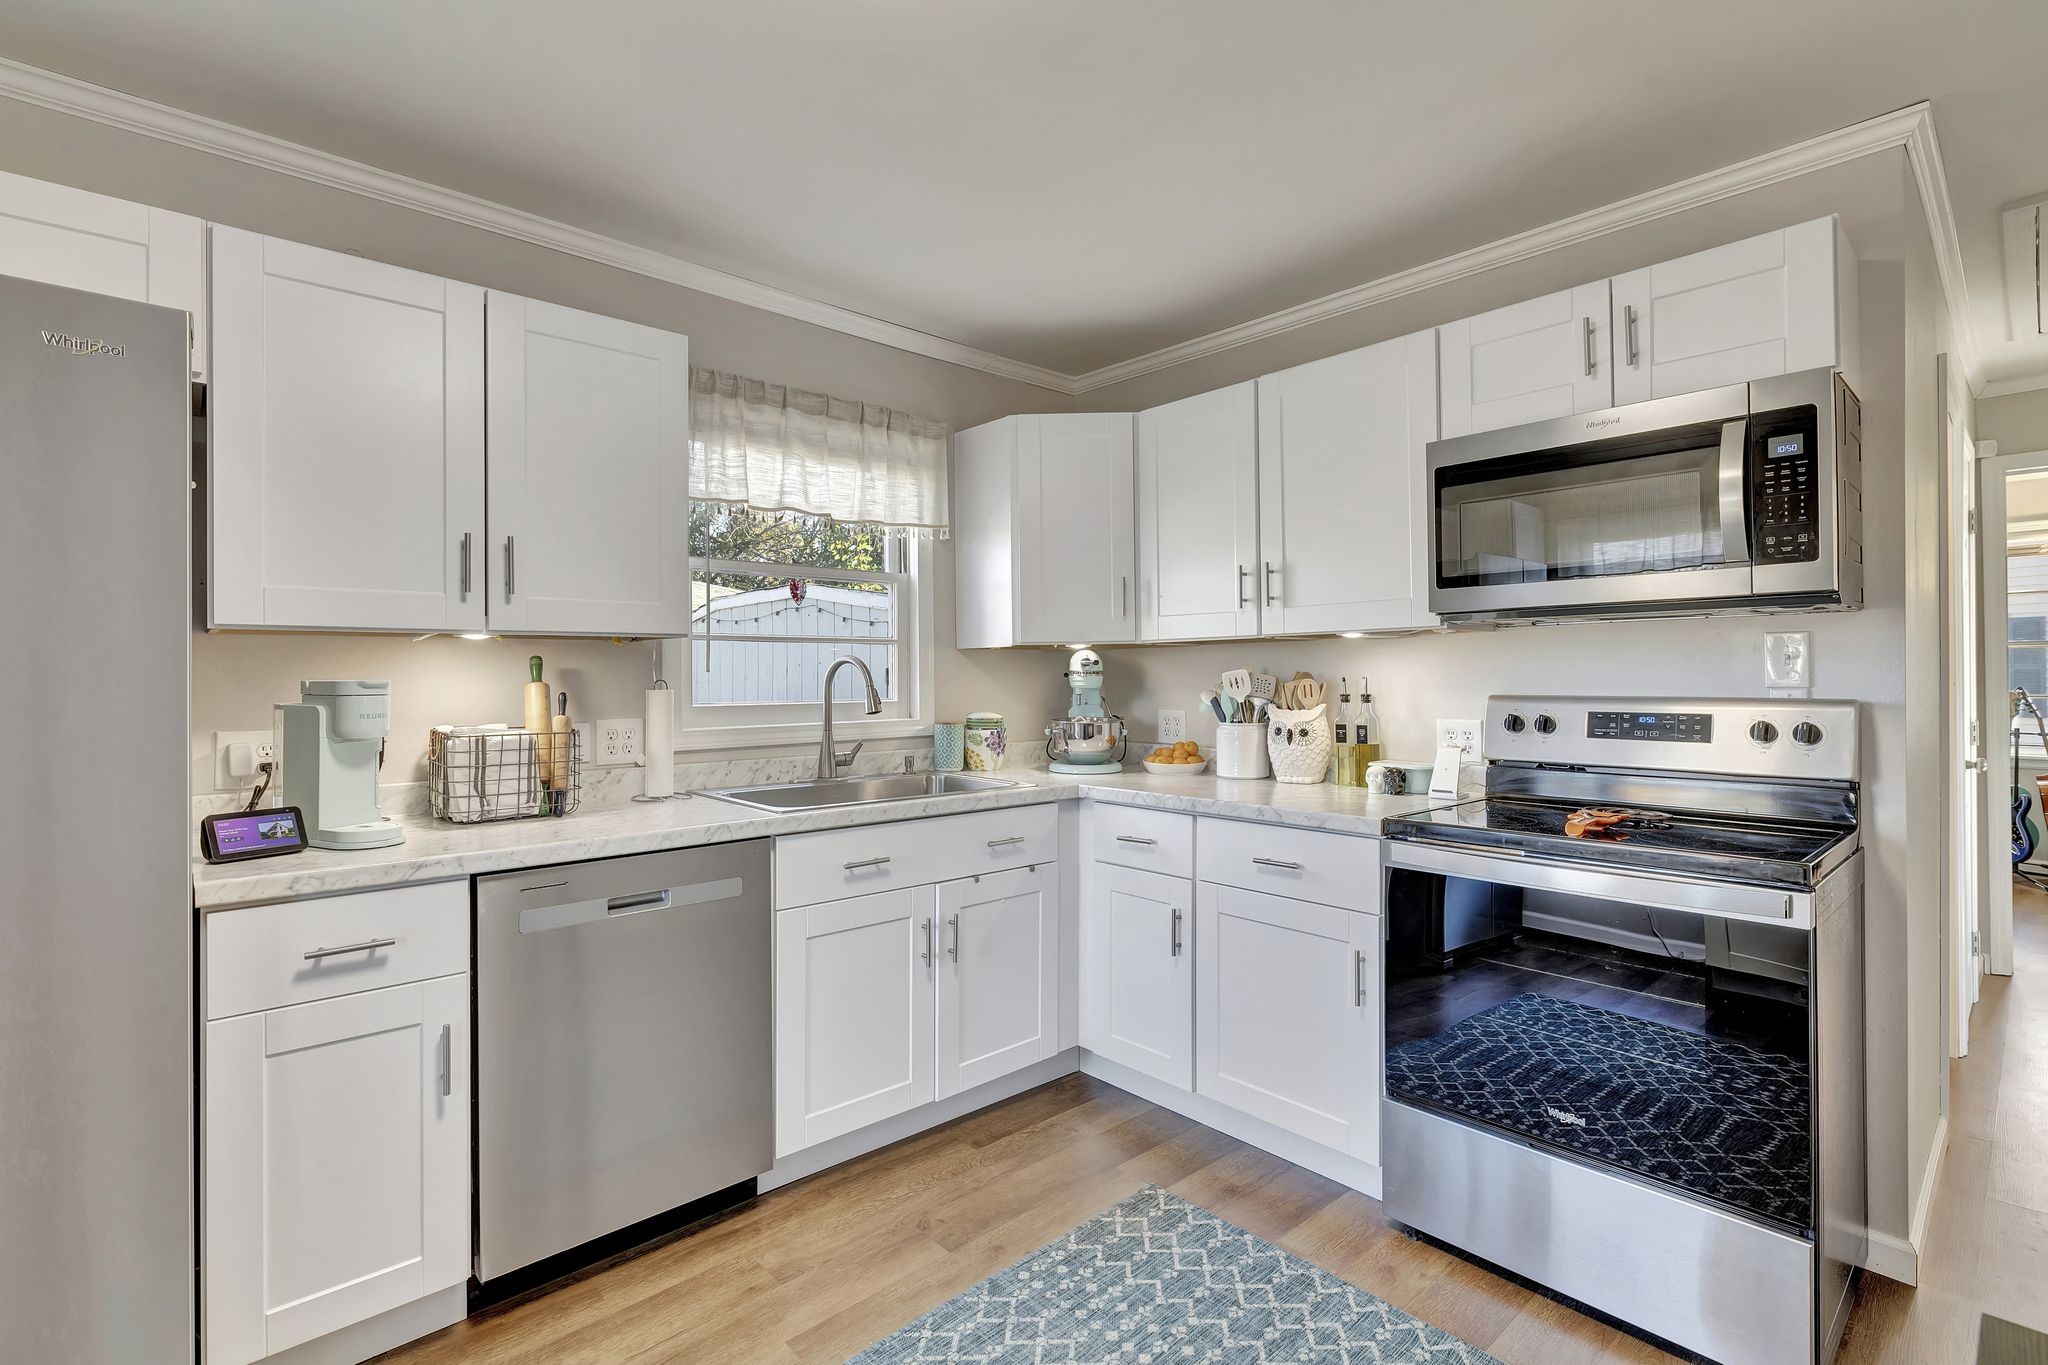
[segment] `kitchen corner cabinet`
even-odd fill
[[[954,537],[957,559],[956,643],[962,648],[988,648],[1027,644],[1122,643],[1137,639],[1133,547],[1133,433],[1130,413],[1015,415],[955,434]]]
[[[1194,991],[1196,951],[1194,884],[1187,878],[1096,861],[1082,870],[1081,1044],[1092,1052],[1182,1090],[1192,1091],[1195,1084]],[[1086,818],[1097,819],[1100,807]]]
[[[687,337],[645,326],[492,291],[486,295],[488,552],[479,547],[490,629],[539,634],[683,635],[691,622],[687,509],[690,392]]]
[[[211,231],[213,365],[209,404],[209,625],[220,628],[458,631],[485,629],[484,291],[478,287],[217,225]]]
[[[1635,402],[1827,366],[1856,370],[1855,257],[1836,218],[1828,217],[1784,228],[1616,277],[1612,282],[1615,403]]]
[[[190,370],[195,380],[206,380],[208,359],[204,226],[197,218],[22,176],[0,172],[0,273],[80,290],[183,310],[191,316]]]
[[[1436,333],[1424,331],[1265,376],[1257,380],[1259,551],[1264,581],[1261,626],[1268,635],[1413,628],[1437,623],[1426,607],[1428,526],[1426,448],[1437,432]]]
[[[467,885],[441,884],[216,913],[203,926],[207,1011],[203,1042],[201,1160],[203,1333],[208,1365],[245,1365],[463,1283],[470,1273],[470,1061]]]
[[[1441,370],[1441,434],[1447,438],[1606,408],[1617,402],[1609,339],[1611,325],[1609,282],[1601,280],[1443,325],[1438,330]]]
[[[1143,640],[1255,637],[1261,633],[1260,602],[1266,598],[1273,572],[1260,562],[1258,510],[1258,432],[1255,382],[1249,381],[1140,412],[1137,416],[1137,534],[1139,633]]]

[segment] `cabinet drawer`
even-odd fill
[[[1084,817],[1091,860],[1186,878],[1193,876],[1194,817],[1182,814],[1091,801]]]
[[[783,837],[775,840],[775,896],[778,909],[811,904],[1058,860],[1057,809],[1049,803]]]
[[[468,971],[470,952],[468,881],[456,880],[320,899],[215,912],[204,918],[206,1018],[216,1019]]]
[[[1197,831],[1197,876],[1200,881],[1254,890],[1354,910],[1378,912],[1381,898],[1378,875],[1380,864],[1379,841],[1369,838],[1211,818],[1200,818]]]

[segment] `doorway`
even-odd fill
[[[2010,813],[1985,837],[1983,849],[1994,871],[1984,879],[1980,923],[1985,971],[2003,977],[2014,972],[2015,882],[2048,890],[2048,816],[2044,816],[2039,779],[2048,775],[2048,451],[2001,456],[1992,453],[1977,461],[1980,522],[1986,533],[1979,537],[1980,665],[1982,710],[1998,727],[1984,748],[1985,778],[1992,797],[1988,810]]]

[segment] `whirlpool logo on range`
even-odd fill
[[[88,338],[42,329],[39,334],[44,345],[67,351],[74,356],[98,356],[114,358],[125,357],[126,345],[111,343],[101,338]]]

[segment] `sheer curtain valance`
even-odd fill
[[[901,411],[693,366],[691,373],[691,499],[739,505],[761,513],[792,512],[827,516],[840,523],[922,538],[948,536],[947,429],[943,424]]]

